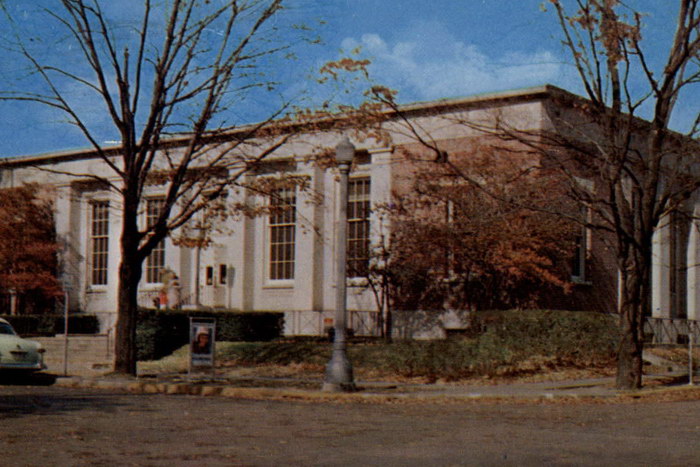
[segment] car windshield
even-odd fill
[[[15,335],[15,333],[12,327],[7,323],[0,323],[0,335]]]

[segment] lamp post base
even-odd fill
[[[324,382],[322,387],[322,391],[327,392],[353,392],[357,390],[353,378],[353,373],[351,365],[347,357],[345,352],[334,349],[331,359],[326,368],[326,372]]]
[[[357,388],[354,382],[348,383],[338,383],[324,382],[322,386],[322,392],[356,392]]]

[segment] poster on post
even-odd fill
[[[214,364],[216,320],[212,318],[190,318],[190,369],[195,368],[208,367],[213,368]]]

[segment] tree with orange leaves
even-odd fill
[[[449,159],[437,164],[420,156],[420,149],[416,152],[403,148],[409,168],[398,183],[393,204],[378,208],[391,226],[390,236],[371,263],[368,281],[373,290],[381,290],[390,317],[392,310],[424,310],[434,318],[446,310],[472,312],[485,309],[535,307],[552,293],[567,293],[570,287],[571,260],[580,226],[549,212],[568,210],[574,215],[577,209],[565,195],[565,187],[555,174],[526,161],[528,156],[487,146],[472,151],[450,153]],[[466,183],[467,179],[480,181],[481,185]]]
[[[536,306],[542,294],[553,289],[566,291],[570,284],[570,261],[578,229],[575,225],[549,213],[553,203],[559,203],[557,210],[575,211],[565,198],[556,194],[564,188],[556,176],[539,167],[529,165],[518,156],[492,148],[467,154],[451,153],[449,163],[431,165],[432,170],[415,170],[411,195],[399,197],[392,223],[395,227],[393,242],[403,262],[428,271],[437,294],[445,307],[466,310]],[[480,186],[466,183],[462,173],[469,173],[471,178],[480,180],[487,192]]]
[[[41,196],[39,187],[35,185],[25,185],[17,188],[4,189],[0,191],[0,293],[12,295],[17,299],[13,301],[15,309],[10,311],[15,314],[21,302],[22,311],[37,311],[53,296],[60,293],[60,285],[56,277],[58,244],[56,240],[51,202]]]

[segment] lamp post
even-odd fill
[[[201,306],[200,286],[201,253],[202,246],[205,230],[200,221],[195,228],[198,233],[196,249],[196,254],[195,261],[196,265],[195,274],[195,294],[194,298],[195,304],[195,308],[199,310]]]
[[[339,184],[339,211],[336,242],[337,255],[336,260],[336,304],[334,322],[334,334],[332,354],[331,358],[327,365],[325,377],[322,389],[329,392],[350,391],[355,390],[352,368],[346,352],[346,258],[347,226],[348,176],[355,152],[355,148],[346,136],[336,147],[336,158],[340,175]]]

